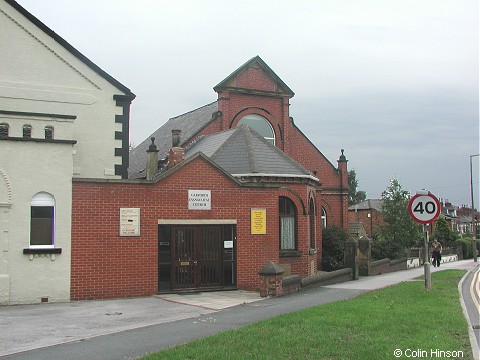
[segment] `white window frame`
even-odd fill
[[[249,114],[244,116],[238,121],[237,127],[242,124],[242,120],[248,120],[261,121],[263,120],[269,127],[271,131],[272,135],[272,137],[265,137],[263,138],[269,142],[273,142],[272,143],[274,146],[276,142],[275,136],[275,132],[273,127],[271,123],[264,117],[258,114]],[[253,130],[254,130],[258,132],[254,125],[250,126]]]
[[[296,207],[294,203],[291,199],[287,197],[282,196],[279,198],[279,247],[280,251],[296,251],[298,247],[297,238],[297,211]],[[285,214],[283,210],[291,206],[292,214]],[[284,206],[280,207],[282,201]]]
[[[321,224],[322,228],[326,228],[327,226],[327,214],[325,209],[322,205],[321,210],[322,208],[321,220]]]
[[[55,199],[53,195],[49,193],[45,192],[39,192],[33,196],[30,205],[30,217],[29,240],[29,248],[36,249],[50,249],[54,248],[55,244],[55,238],[56,216],[56,212]],[[32,223],[32,216],[31,212],[33,207],[53,207],[52,227],[51,244],[47,245],[39,245],[31,243]]]

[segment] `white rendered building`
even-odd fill
[[[17,3],[12,0],[0,0],[0,294],[0,304],[11,304],[66,301],[70,300],[71,229],[72,178],[95,178],[116,179],[127,178],[129,135],[129,115],[130,105],[135,96],[130,90],[106,73]]]

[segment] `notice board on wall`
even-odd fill
[[[252,208],[251,211],[251,234],[266,234],[266,209],[264,208]]]
[[[120,208],[120,223],[119,236],[140,236],[140,208]]]

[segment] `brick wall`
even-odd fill
[[[374,209],[369,209],[365,210],[349,210],[349,222],[361,222],[363,225],[366,232],[369,237],[372,237],[378,234],[379,229],[384,223],[383,215],[378,211]]]
[[[77,180],[73,182],[72,228],[71,300],[114,298],[151,295],[156,293],[158,284],[157,253],[158,219],[237,219],[237,288],[248,290],[257,290],[259,285],[258,271],[269,261],[291,263],[292,273],[302,276],[310,276],[311,262],[316,257],[309,255],[309,234],[308,215],[304,215],[302,203],[308,208],[308,195],[313,189],[301,184],[283,184],[281,189],[277,187],[241,187],[201,157],[197,157],[171,169],[170,175],[155,183],[132,181],[85,181]],[[303,254],[300,258],[279,259],[278,196],[289,196],[298,208],[298,249]],[[141,235],[137,237],[119,237],[119,209],[123,207],[140,208]],[[188,211],[188,189],[211,189],[212,210],[208,211]],[[251,235],[250,222],[250,208],[265,208],[267,216],[267,235]]]
[[[222,115],[222,129],[234,128],[243,116],[254,113],[265,117],[271,124],[275,132],[276,146],[317,176],[322,184],[322,191],[321,198],[327,214],[327,224],[338,224],[348,229],[348,183],[347,179],[348,173],[346,162],[341,163],[336,167],[318,150],[292,122],[289,112],[289,95],[280,94],[276,95],[268,94],[262,95],[259,91],[265,91],[274,92],[276,88],[275,82],[261,69],[250,67],[239,73],[229,89],[218,92],[218,108]]]
[[[276,84],[265,72],[262,68],[258,67],[249,67],[244,71],[239,74],[236,78],[235,85],[239,88],[254,89],[273,92],[276,90]]]

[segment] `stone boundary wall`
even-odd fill
[[[382,274],[392,272],[399,271],[407,269],[407,263],[408,259],[404,258],[392,260],[387,258],[380,260],[371,262],[371,271],[370,276]]]
[[[267,291],[261,296],[281,296],[296,292],[315,286],[324,286],[353,280],[353,268],[345,268],[336,271],[328,272],[321,272],[309,277],[303,278],[297,275],[285,277],[281,280],[281,285],[277,291],[268,293]],[[372,261],[370,269],[370,274],[367,276],[372,276],[387,273],[405,270],[421,266],[423,262],[418,258],[403,258],[392,260],[387,258],[382,260]],[[441,263],[454,261],[458,261],[458,255],[446,255],[442,257]]]
[[[377,275],[389,272],[399,271],[422,266],[424,262],[422,258],[412,257],[414,258],[403,258],[395,260],[385,259],[380,260],[372,262],[371,267],[371,275]],[[442,255],[441,263],[445,263],[460,260],[458,254],[450,254],[446,255]]]
[[[282,286],[283,290],[281,295],[285,295],[291,293],[300,291],[302,289],[306,289],[310,287],[317,286],[322,286],[334,284],[353,280],[352,278],[353,269],[347,268],[345,269],[341,269],[336,271],[319,273],[309,277],[303,278],[295,275],[284,278]]]

